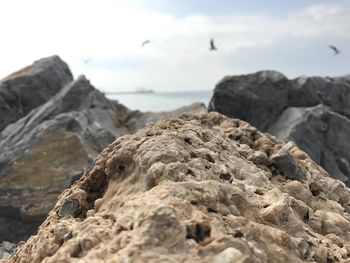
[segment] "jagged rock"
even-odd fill
[[[57,203],[35,236],[30,237],[25,243],[19,245],[14,255],[4,262],[32,262],[214,262],[347,262],[350,254],[350,190],[341,182],[332,178],[293,143],[284,144],[268,134],[264,134],[242,121],[225,117],[217,113],[187,114],[177,118],[164,120],[148,126],[132,135],[120,137],[101,152],[95,163],[81,179],[61,194]],[[261,162],[260,158],[247,160],[247,155],[260,156],[259,151],[269,158],[285,148],[298,166],[308,176],[302,181],[290,180],[270,162]],[[77,206],[67,214],[61,213],[66,200],[75,200]]]
[[[12,243],[6,241],[2,241],[0,244],[0,260],[6,258],[10,257],[14,252],[16,245]]]
[[[292,140],[318,163],[328,171],[331,176],[350,184],[350,136],[350,76],[336,78],[302,77],[290,81],[282,73],[271,71],[262,71],[254,74],[228,77],[224,78],[216,87],[208,108],[209,111],[216,111],[231,117],[237,118],[247,121],[262,131],[266,131],[286,141]]]
[[[0,190],[6,193],[2,198],[2,204],[12,207],[11,213],[2,213],[2,219],[23,225],[12,232],[5,228],[0,227],[0,233],[8,240],[16,242],[33,233],[51,209],[58,195],[64,188],[68,187],[77,179],[81,177],[85,170],[92,162],[103,148],[110,143],[117,137],[126,133],[127,129],[123,125],[127,116],[116,109],[115,104],[105,98],[103,94],[97,91],[83,75],[75,81],[68,84],[47,102],[41,106],[33,110],[23,118],[5,128],[0,135],[0,185]],[[27,228],[27,235],[23,236],[22,228]]]
[[[305,172],[304,174],[295,162],[293,158],[289,153],[288,151],[282,148],[282,149],[272,156],[271,157],[273,164],[285,174],[287,178],[301,181],[305,179],[306,177]]]
[[[314,107],[300,108],[291,107],[285,110],[276,121],[267,131],[283,140],[293,140],[297,145],[308,153],[312,159],[323,167],[335,178],[343,181],[349,184],[350,172],[350,143],[347,143],[350,135],[350,119],[335,112],[323,105],[319,105]]]
[[[0,237],[4,240],[15,242],[24,240],[34,233],[52,208],[59,193],[79,179],[93,162],[103,149],[117,138],[127,133],[131,133],[151,122],[170,116],[177,116],[180,112],[205,110],[203,105],[196,104],[174,112],[150,113],[133,112],[117,102],[108,100],[103,94],[94,88],[84,76],[80,76],[75,80],[68,83],[56,94],[45,103],[29,112],[26,116],[7,126],[0,134]],[[41,60],[28,69],[43,74],[50,74],[59,57],[55,56],[48,59]],[[50,78],[60,77],[61,67],[56,67],[57,75],[53,74]],[[53,79],[52,84],[64,82],[59,79]],[[69,213],[69,209],[62,211],[63,214]],[[12,74],[13,79],[20,73]],[[32,93],[35,94],[35,86]]]
[[[33,109],[44,103],[61,89],[64,85],[72,80],[72,75],[67,65],[57,56],[50,57],[41,59],[35,62],[30,66],[24,68],[16,72],[1,80],[0,81],[0,132],[9,124],[14,122],[23,117]]]

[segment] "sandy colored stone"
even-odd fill
[[[152,124],[134,134],[121,137],[102,151],[95,163],[78,182],[62,193],[56,205],[40,228],[37,234],[18,247],[14,256],[4,261],[9,263],[68,262],[242,262],[347,262],[350,254],[349,215],[347,208],[350,197],[350,190],[342,183],[331,178],[318,166],[292,143],[285,145],[272,137],[261,133],[245,122],[228,118],[216,113],[187,115]],[[307,176],[303,182],[290,180],[270,162],[259,160],[269,158],[283,147],[287,149],[298,166]],[[255,164],[254,159],[248,160],[248,155],[258,157],[259,163]],[[66,203],[68,213],[61,213]]]

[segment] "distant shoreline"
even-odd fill
[[[205,92],[213,92],[213,90],[182,90],[176,91],[172,90],[168,91],[160,90],[162,91],[155,91],[153,90],[149,92],[130,91],[114,91],[116,92],[100,91],[103,93],[107,95],[111,95],[126,94],[165,94],[182,93],[188,93]]]
[[[150,92],[146,92],[130,91],[121,91],[119,92],[103,92],[104,94],[109,95],[124,94],[152,94],[156,92],[152,91]]]

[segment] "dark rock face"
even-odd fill
[[[61,89],[64,85],[72,80],[72,75],[67,65],[57,56],[54,56],[42,59],[35,62],[30,66],[24,68],[16,72],[1,80],[0,81],[0,131],[2,131],[7,125],[16,121],[27,114],[28,112],[44,103]]]
[[[224,78],[216,87],[208,109],[210,111],[217,111],[230,117],[237,118],[247,121],[261,130],[272,134],[283,140],[293,140],[319,164],[327,170],[332,177],[339,179],[350,184],[350,157],[349,153],[350,147],[350,77],[327,78],[315,77],[302,77],[292,80],[287,79],[282,73],[271,71],[262,71],[254,74],[229,77]]]
[[[36,222],[36,226],[42,222],[48,212],[52,207],[58,194],[65,188],[69,186],[83,175],[84,171],[93,161],[104,147],[121,135],[125,134],[128,130],[123,126],[128,115],[128,110],[110,101],[101,93],[94,88],[85,77],[81,76],[75,81],[68,84],[47,102],[29,113],[23,118],[5,128],[0,135],[0,146],[2,150],[0,154],[0,190],[7,193],[3,199],[3,204],[11,208],[3,216],[10,220],[17,220],[26,228]],[[22,232],[15,231],[7,240],[14,241],[23,238]]]

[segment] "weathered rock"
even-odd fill
[[[287,178],[301,181],[305,179],[306,179],[306,175],[301,170],[295,162],[293,158],[289,153],[288,151],[282,148],[282,149],[272,156],[271,157],[273,164],[285,174]]]
[[[38,233],[19,246],[14,255],[4,262],[46,262],[234,262],[347,262],[350,254],[350,191],[343,183],[331,178],[292,142],[285,145],[280,141],[260,132],[243,121],[228,118],[216,113],[185,115],[150,125],[132,135],[126,135],[118,139],[101,152],[95,163],[81,179],[62,193],[56,205],[39,229]],[[270,158],[283,148],[288,151],[299,168],[308,176],[302,182],[289,179],[269,162],[261,162],[260,158],[248,160],[246,156],[261,156],[258,151]],[[68,205],[69,213],[62,213],[67,200],[75,200],[74,210]]]
[[[80,76],[74,81],[68,83],[56,94],[45,103],[29,112],[26,116],[7,126],[0,134],[0,237],[11,242],[17,242],[25,239],[35,232],[55,203],[58,195],[83,175],[103,149],[117,138],[127,133],[131,133],[144,126],[149,122],[170,116],[174,116],[182,112],[203,110],[203,106],[197,104],[174,112],[158,113],[149,113],[133,112],[117,102],[108,100],[103,94],[94,88],[84,76]],[[51,72],[53,66],[50,60],[55,61],[59,58],[55,57],[40,62],[43,69],[39,68],[35,62],[29,69],[41,72]],[[53,79],[52,84],[63,82]],[[61,212],[64,214],[69,213],[69,209]],[[55,70],[60,74],[60,66]],[[14,79],[18,74],[12,74]],[[53,73],[52,78],[57,77]]]
[[[61,89],[64,85],[72,80],[72,75],[67,65],[57,56],[50,57],[41,59],[35,62],[30,66],[24,68],[16,72],[1,80],[0,81],[0,132],[9,124],[14,122],[23,117],[33,109],[44,103]]]
[[[266,131],[286,141],[292,140],[318,163],[328,171],[331,176],[350,184],[350,76],[336,78],[302,77],[290,81],[282,73],[271,71],[262,71],[255,74],[227,77],[217,84],[208,108],[209,111],[217,111],[230,117],[238,118],[247,121],[262,131]]]
[[[51,209],[59,193],[80,177],[102,149],[117,137],[126,133],[127,129],[123,126],[126,116],[116,109],[115,104],[106,99],[103,94],[94,89],[82,75],[75,81],[68,84],[45,104],[33,110],[23,118],[7,127],[0,134],[0,181],[0,190],[5,193],[2,202],[6,205],[12,207],[15,212],[2,214],[10,221],[16,220],[24,226],[18,229],[18,234],[0,228],[0,232],[8,232],[6,240],[17,241],[27,237],[22,236],[22,229],[30,225],[29,229],[35,230]],[[34,223],[36,227],[32,227]]]
[[[311,158],[323,167],[335,178],[343,181],[349,184],[350,172],[350,145],[348,142],[350,134],[350,119],[335,112],[323,105],[319,105],[314,107],[300,108],[293,107],[286,109],[276,121],[267,131],[285,141],[292,140],[301,148],[309,154]]]
[[[16,246],[15,245],[15,244],[5,241],[2,241],[0,244],[0,259],[7,258],[11,256],[14,252]]]

